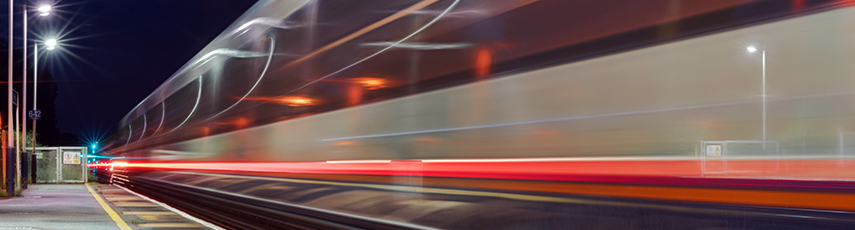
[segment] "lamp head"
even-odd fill
[[[754,47],[752,46],[748,46],[750,47],[747,47],[748,52],[755,52],[758,50]]]
[[[40,13],[44,14],[46,13],[50,14],[49,13],[52,7],[49,5],[43,5],[37,8],[37,9]]]
[[[48,50],[53,50],[55,49],[58,42],[56,39],[48,39],[44,42],[46,46],[47,51]]]

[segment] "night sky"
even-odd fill
[[[59,130],[83,137],[111,130],[124,115],[212,40],[256,2],[251,0],[63,0],[56,3],[56,11],[48,17],[36,17],[31,15],[29,40],[37,40],[39,35],[60,32],[67,34],[60,39],[66,52],[53,52],[40,58],[58,81],[57,116]],[[26,1],[16,1],[15,18],[15,46],[19,48],[22,44],[21,5]],[[2,37],[7,37],[8,9],[3,3]]]

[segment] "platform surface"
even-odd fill
[[[168,209],[118,187],[104,184],[35,184],[24,191],[22,196],[0,200],[0,229],[43,229],[48,230],[61,229],[102,230],[100,229],[120,230],[138,229],[142,230],[155,229],[210,229],[198,223]]]

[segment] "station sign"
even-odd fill
[[[29,110],[27,113],[28,118],[31,120],[40,120],[41,116],[41,110]]]

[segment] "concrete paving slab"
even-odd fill
[[[73,229],[110,230],[119,229],[115,222],[109,217],[107,213],[83,184],[34,184],[23,192],[24,197],[18,197],[4,200],[0,200],[0,229]]]
[[[132,228],[142,230],[156,230],[179,229],[185,230],[190,229],[223,229],[207,223],[203,224],[190,219],[189,215],[183,213],[170,207],[166,204],[161,204],[151,199],[117,186],[104,184],[92,185],[99,193],[110,205]]]
[[[96,230],[108,229],[133,230],[197,229],[222,229],[207,223],[203,224],[187,218],[192,218],[169,207],[162,206],[149,199],[115,186],[103,184],[93,184],[88,186],[81,184],[38,184],[30,185],[30,189],[24,191],[22,197],[0,200],[0,229],[28,229],[63,230],[67,229]]]

